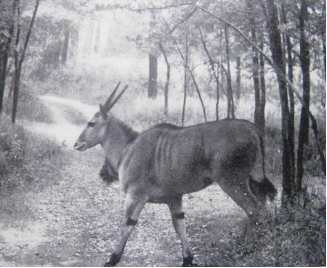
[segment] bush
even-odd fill
[[[17,167],[21,167],[23,163],[24,156],[26,147],[24,142],[25,138],[24,132],[22,127],[10,123],[10,119],[3,114],[0,123],[0,184],[4,183],[5,177]],[[1,189],[3,186],[1,184]]]
[[[48,123],[52,123],[52,117],[51,113],[45,105],[33,94],[33,90],[26,85],[22,84],[19,96],[17,111],[17,117],[16,115],[17,120],[25,120],[33,122]],[[12,99],[8,97],[4,103],[4,110],[7,115],[11,115],[12,109]]]
[[[53,178],[58,172],[59,168],[63,162],[63,154],[62,147],[53,141],[33,134],[19,126],[11,123],[9,118],[4,115],[2,115],[0,122],[0,189],[2,193],[11,192],[15,189],[17,190],[21,189],[28,190],[25,188],[35,189],[35,190],[52,183],[50,178],[49,180],[49,173]]]
[[[326,266],[326,208],[325,203],[314,197],[305,207],[301,206],[294,206],[283,209],[273,216],[266,217],[253,232],[253,238],[243,246],[242,254],[240,254],[242,259],[242,266],[296,266],[300,267],[305,266]]]

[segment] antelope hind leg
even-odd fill
[[[187,267],[196,266],[198,265],[192,263],[193,261],[193,255],[191,252],[188,241],[186,235],[186,229],[184,217],[184,213],[182,209],[182,196],[176,196],[178,197],[171,198],[168,204],[171,214],[174,227],[181,240],[182,245],[183,257],[183,267]]]
[[[221,189],[231,197],[235,203],[243,209],[247,213],[248,217],[248,222],[245,233],[246,236],[251,233],[251,229],[256,226],[256,222],[259,216],[260,209],[261,207],[258,201],[255,197],[250,190],[248,186],[248,181],[249,177],[245,174],[230,174],[230,176],[226,177],[224,180],[219,182]]]
[[[126,199],[126,207],[125,216],[122,228],[122,235],[120,240],[117,246],[115,251],[111,256],[109,261],[105,263],[104,267],[111,267],[115,265],[119,262],[121,258],[126,244],[130,235],[138,221],[140,213],[144,206],[147,201],[146,199],[142,200],[138,198],[134,198],[131,194],[127,194]]]

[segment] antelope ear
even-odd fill
[[[106,120],[108,119],[108,115],[105,110],[103,106],[101,104],[99,105],[100,109],[100,113],[103,119]]]

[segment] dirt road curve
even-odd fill
[[[119,185],[115,184],[110,187],[99,178],[98,173],[102,164],[103,155],[101,148],[95,148],[83,153],[73,151],[71,143],[64,150],[65,164],[62,168],[60,178],[54,178],[55,184],[38,193],[26,193],[23,197],[27,215],[13,219],[8,218],[0,220],[0,266],[103,266],[114,249],[120,235],[120,224],[123,218],[124,196],[119,189]],[[189,239],[195,255],[195,261],[202,266],[234,266],[237,253],[230,251],[231,244],[239,234],[245,215],[216,185],[201,192],[184,196],[184,203]],[[182,262],[181,245],[172,225],[167,206],[147,204],[142,212],[140,220],[126,247],[123,258],[118,266],[180,266]],[[52,102],[51,109],[57,118],[53,127],[63,124],[76,130],[74,135],[78,135],[77,126],[69,125],[60,111],[64,105],[80,109],[71,104],[58,101]],[[74,137],[65,136],[61,138],[72,143]]]

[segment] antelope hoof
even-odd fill
[[[111,256],[109,261],[104,264],[104,267],[112,267],[116,265],[120,260],[120,258],[121,257],[117,256],[114,252]]]
[[[199,266],[195,263],[193,263],[193,256],[190,256],[183,259],[183,267],[196,267]]]
[[[112,267],[115,265],[109,261],[110,262],[106,262],[104,265],[104,267]]]

